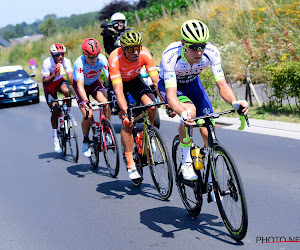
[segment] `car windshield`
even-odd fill
[[[23,70],[16,70],[18,71],[5,72],[1,72],[0,75],[0,81],[15,80],[24,78],[28,78],[29,77],[27,73]]]

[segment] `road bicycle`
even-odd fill
[[[119,154],[119,150],[120,152],[119,146],[114,128],[111,123],[110,120],[105,117],[103,107],[110,104],[112,102],[105,102],[101,103],[91,103],[92,108],[94,111],[99,110],[99,121],[96,121],[93,116],[92,130],[93,134],[92,140],[90,146],[91,151],[91,155],[89,158],[91,165],[96,169],[99,163],[99,153],[103,152],[104,159],[108,170],[111,176],[114,177],[118,176],[120,163]],[[86,113],[86,120],[89,115],[88,110]]]
[[[128,108],[127,112],[129,120],[131,120],[135,111],[141,112],[138,116],[134,117],[133,128],[132,132],[134,141],[133,150],[133,158],[136,165],[137,170],[141,176],[141,178],[131,180],[135,186],[139,186],[143,180],[143,169],[145,166],[149,166],[150,172],[155,186],[160,196],[164,199],[168,199],[172,192],[173,181],[172,168],[172,163],[165,143],[157,128],[151,125],[148,113],[148,109],[154,106],[159,106],[166,103],[160,102],[158,103],[154,103],[142,106],[130,107]],[[141,144],[143,145],[139,145],[136,139],[138,135],[136,124],[143,121],[143,138]],[[127,171],[127,163],[123,148],[123,157]],[[141,146],[140,153],[138,147]]]
[[[208,202],[215,201],[217,205],[224,224],[231,235],[237,241],[243,240],[247,232],[248,222],[248,217],[246,199],[241,179],[236,165],[228,150],[221,145],[217,139],[213,126],[213,123],[211,119],[218,118],[222,115],[235,112],[234,108],[232,110],[197,117],[192,120],[197,121],[197,123],[189,128],[189,133],[191,133],[192,127],[206,127],[208,131],[208,143],[205,149],[205,157],[203,158],[203,168],[198,170],[193,165],[198,178],[196,181],[188,181],[184,179],[180,168],[182,160],[182,156],[179,135],[175,136],[172,146],[172,156],[174,165],[175,181],[178,188],[181,199],[187,211],[195,218],[200,213],[203,202],[203,194],[208,194],[207,198]],[[245,128],[245,119],[250,127],[247,116],[240,116],[241,122],[240,130]],[[192,141],[191,151],[199,147]]]
[[[71,117],[68,112],[68,108],[66,102],[67,100],[71,100],[75,98],[76,97],[66,97],[62,99],[55,99],[51,101],[53,102],[57,102],[60,110],[59,120],[60,120],[59,124],[58,135],[59,140],[62,151],[62,155],[65,156],[66,152],[67,144],[69,145],[70,153],[74,161],[77,162],[78,160],[79,155],[78,148],[78,137],[76,133],[76,129],[75,128],[76,126],[74,122],[74,117]]]

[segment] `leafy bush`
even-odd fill
[[[273,100],[270,100],[270,104],[271,106],[273,101],[282,104],[283,99],[289,100],[289,97],[295,98],[297,107],[300,111],[300,102],[299,104],[300,98],[300,61],[290,61],[288,62],[284,62],[266,66],[263,71],[266,76],[269,88],[272,92]]]

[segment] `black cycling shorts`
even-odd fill
[[[145,94],[150,93],[154,94],[153,93],[150,87],[146,84],[140,74],[137,77],[128,82],[123,82],[123,93],[128,103],[129,101],[128,96],[129,94],[133,97],[135,101],[140,103],[141,99],[141,97]],[[119,111],[120,111],[119,106],[118,108],[116,97],[113,88],[111,80],[109,78],[109,84],[108,99],[114,101],[114,102],[113,106]]]

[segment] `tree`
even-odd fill
[[[39,29],[44,36],[48,37],[56,33],[57,29],[57,26],[53,17],[49,16],[48,19],[46,19],[41,25],[40,23]]]
[[[24,32],[24,28],[22,24],[16,24],[16,32],[18,36],[18,37],[22,37],[26,34]]]

